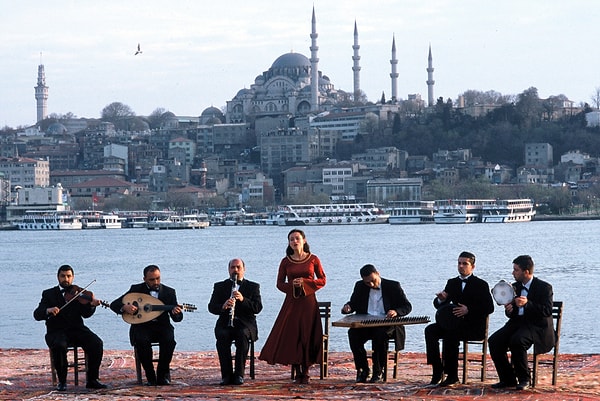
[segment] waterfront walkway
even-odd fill
[[[489,386],[498,380],[490,360],[487,367],[488,379],[483,383],[477,380],[475,369],[471,373],[470,383],[452,388],[440,388],[427,385],[430,379],[430,369],[425,363],[425,355],[421,353],[402,353],[398,378],[381,384],[358,384],[354,383],[355,373],[351,354],[346,352],[335,352],[330,354],[329,377],[319,381],[318,365],[311,369],[311,383],[307,385],[296,385],[290,382],[290,367],[269,365],[260,360],[256,364],[256,380],[247,379],[243,386],[219,386],[220,376],[216,352],[176,352],[172,364],[172,385],[157,387],[140,386],[136,384],[134,362],[131,350],[124,351],[106,350],[101,368],[101,381],[109,386],[106,390],[86,390],[84,376],[80,378],[79,386],[73,386],[71,370],[68,379],[68,390],[63,393],[56,392],[51,385],[48,349],[0,349],[0,400],[157,400],[290,400],[295,399],[318,400],[343,400],[364,399],[368,400],[449,401],[478,400],[485,399],[498,400],[583,401],[600,400],[600,355],[561,355],[557,387],[551,385],[551,368],[541,366],[539,384],[535,389],[518,392],[493,390]]]

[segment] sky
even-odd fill
[[[250,87],[257,76],[268,70],[277,57],[288,52],[300,53],[310,58],[311,14],[314,5],[317,21],[319,70],[328,76],[337,89],[353,92],[352,51],[355,20],[359,31],[361,88],[371,102],[391,97],[391,43],[395,36],[398,62],[398,95],[401,99],[418,92],[427,101],[427,48],[432,47],[435,86],[433,96],[454,99],[467,90],[496,91],[506,95],[516,95],[531,87],[536,87],[541,98],[563,94],[576,103],[589,102],[600,83],[600,2],[593,0],[506,0],[500,1],[478,0],[312,0],[226,0],[222,1],[190,0],[167,1],[163,0],[92,1],[82,0],[0,0],[0,127],[28,126],[36,123],[36,103],[34,95],[39,63],[44,65],[49,92],[48,113],[65,114],[70,112],[78,117],[99,118],[104,107],[116,101],[127,105],[138,115],[147,115],[160,107],[181,116],[198,116],[208,107],[223,108],[240,89]],[[143,54],[134,55],[139,42]]]

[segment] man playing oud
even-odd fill
[[[170,375],[170,364],[176,344],[174,336],[174,328],[170,321],[179,322],[183,319],[183,311],[177,302],[176,290],[161,283],[160,268],[155,265],[147,265],[143,271],[143,282],[132,285],[128,291],[110,304],[110,308],[118,314],[125,314],[134,315],[144,312],[132,303],[124,303],[123,298],[130,293],[136,293],[147,294],[158,299],[165,305],[173,305],[172,309],[144,323],[132,324],[130,328],[130,343],[135,347],[138,357],[146,375],[147,385],[169,385],[171,380]],[[159,359],[156,371],[154,369],[152,358],[153,353],[151,344],[159,342]]]

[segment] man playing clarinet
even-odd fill
[[[219,316],[215,328],[216,345],[221,369],[221,385],[240,385],[244,383],[245,365],[249,349],[249,341],[255,341],[259,338],[256,320],[256,316],[262,309],[262,304],[259,284],[245,279],[245,262],[239,258],[230,260],[228,266],[229,278],[214,284],[213,291],[208,307],[209,312]],[[231,346],[234,341],[236,348],[235,357],[235,369],[232,363]]]

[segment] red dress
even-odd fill
[[[275,363],[289,365],[294,364],[309,366],[316,363],[320,360],[322,349],[322,326],[315,292],[326,284],[326,277],[319,258],[311,253],[302,261],[295,261],[288,257],[282,259],[279,267],[276,287],[287,295],[270,333],[261,351],[259,358],[271,364]],[[303,278],[303,291],[294,290],[292,280],[299,277]]]

